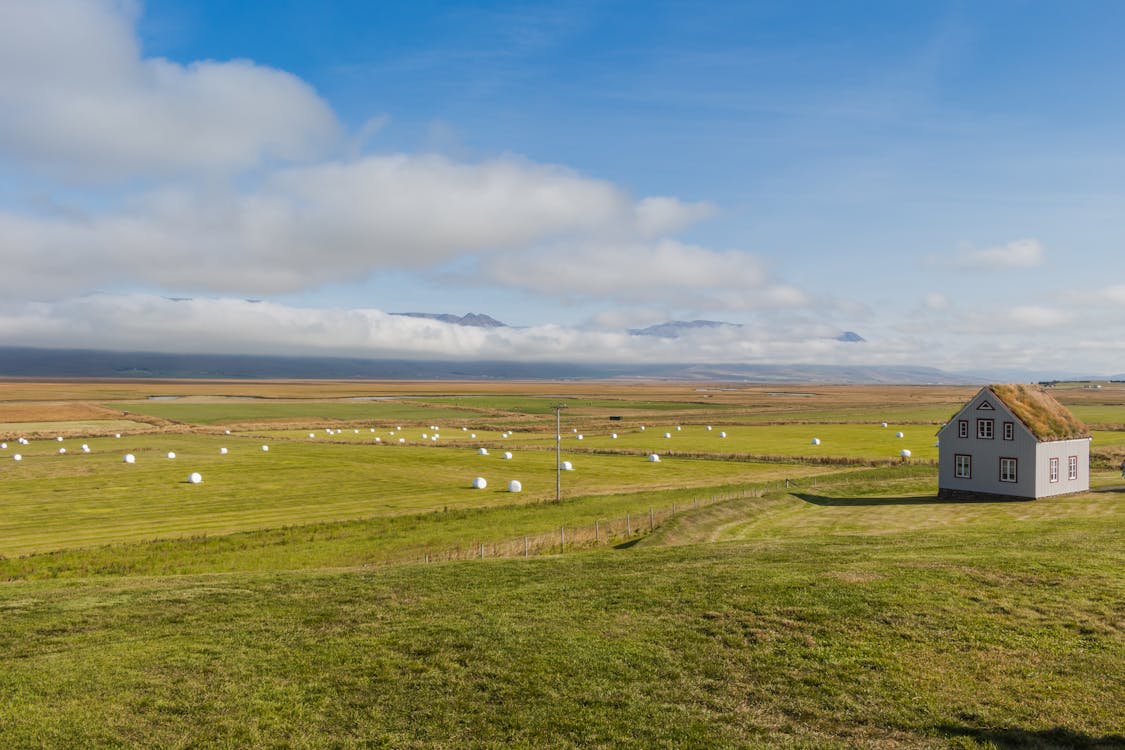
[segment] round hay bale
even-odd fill
[[[510,452],[504,452],[503,457],[506,460],[511,460],[513,456],[514,455]]]
[[[522,491],[522,485],[520,481],[516,480],[510,480],[508,487],[509,492],[518,493]]]
[[[261,449],[264,452],[268,452],[270,448],[269,447],[268,445],[263,445],[262,444]]]
[[[17,453],[12,456],[13,460],[17,462],[22,461],[22,455],[18,453]]]
[[[197,472],[194,472],[188,475],[188,482],[194,484],[198,484],[202,482],[202,478],[201,474]]]
[[[727,437],[727,433],[725,431],[721,431],[719,435],[720,438],[725,438]]]
[[[584,437],[582,434],[578,434],[576,438],[576,439],[580,441],[584,439]]]
[[[84,453],[89,453],[90,451],[88,444],[82,444],[81,449],[82,449]]]
[[[644,425],[641,425],[639,428],[640,431],[645,431],[645,429],[646,429]]]
[[[119,439],[121,438],[121,434],[120,433],[116,433],[115,435],[115,439]]]
[[[4,443],[0,443],[0,449],[6,450],[8,447],[7,443],[6,442]]]
[[[482,477],[476,477],[472,482],[472,487],[475,489],[485,489],[487,486],[487,481]]]
[[[310,432],[309,434],[308,432],[308,436],[310,439],[314,439],[315,437],[315,433]]]
[[[617,433],[612,433],[611,435],[611,439],[618,439],[618,437]]]
[[[475,439],[476,438],[476,434],[474,433],[470,433],[470,437],[471,439]]]
[[[904,438],[904,433],[900,431],[898,432],[896,432],[896,438]]]
[[[563,461],[561,464],[561,469],[564,471],[573,471],[573,464],[569,461]]]
[[[219,451],[220,455],[227,455],[229,450],[225,447],[220,447]]]
[[[814,438],[811,440],[811,444],[815,446],[819,446],[821,444],[821,440],[818,438]]]
[[[666,439],[670,439],[671,438],[671,434],[670,432],[667,432],[663,434]]]
[[[881,423],[881,427],[883,428],[887,428],[888,427],[888,423],[884,421],[884,422]]]
[[[907,449],[901,449],[899,455],[903,458],[909,458],[912,454],[911,450]]]
[[[483,447],[482,447],[478,449],[478,454],[481,455],[489,455],[488,449]]]
[[[398,441],[401,444],[405,444],[406,441],[405,438],[399,438]]]
[[[706,428],[707,431],[712,431],[712,429],[713,429],[711,425],[707,425]]]
[[[57,442],[63,442],[64,438],[61,436],[57,436],[56,439]]]
[[[171,451],[167,453],[167,458],[170,459],[175,459],[176,457],[176,453]]]
[[[66,447],[62,447],[58,449],[58,453],[61,455],[65,455],[67,451]]]
[[[134,464],[136,460],[134,454],[126,454],[123,458],[124,463],[130,464]]]
[[[676,426],[676,431],[682,431],[682,427],[680,426]]]
[[[648,456],[648,461],[654,463],[661,461],[660,455],[653,453]]]

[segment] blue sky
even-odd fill
[[[593,361],[673,361],[928,365],[953,370],[1014,367],[1047,374],[1117,374],[1125,370],[1125,52],[1125,5],[1117,2],[553,2],[549,3],[189,2],[185,0],[16,0],[0,5],[0,264],[0,343],[135,349]],[[388,316],[387,312],[486,312],[518,328],[484,333]],[[709,319],[741,324],[663,341],[629,336],[624,330],[673,319]],[[846,329],[865,336],[862,345],[834,341]]]

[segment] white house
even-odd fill
[[[939,496],[945,498],[973,498],[1034,499],[1089,490],[1090,434],[1088,428],[1041,388],[1026,384],[987,385],[939,430]]]

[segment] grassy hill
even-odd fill
[[[417,384],[402,425],[372,423],[373,412],[404,405],[341,400],[384,396],[383,386],[271,384],[261,409],[246,401],[264,386],[220,384],[26,384],[9,389],[0,440],[36,426],[30,444],[0,448],[0,747],[785,748],[1125,748],[1125,497],[1116,470],[1095,468],[1092,492],[1034,502],[939,502],[929,455],[934,423],[958,395],[941,389],[741,391],[600,386],[574,399],[564,449],[576,470],[565,474],[563,503],[554,502],[554,415],[543,409],[559,385],[438,395]],[[1095,442],[1115,451],[1125,414],[1119,394],[1102,392],[1077,405],[1100,414]],[[87,430],[84,420],[121,419],[121,402],[148,409],[133,426]],[[922,462],[886,463],[904,443],[916,448]],[[487,491],[468,488],[474,474],[490,478]],[[146,394],[183,396],[174,403],[144,401]],[[525,480],[523,494],[505,491],[512,476]],[[424,437],[441,414],[441,440]],[[200,486],[184,481],[196,469],[206,477]],[[329,404],[311,397],[331,387]]]

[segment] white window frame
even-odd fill
[[[1007,441],[1014,440],[1014,423],[1006,420],[1003,424],[1003,439]]]
[[[978,418],[976,421],[976,437],[979,439],[994,439],[994,420]]]
[[[968,420],[958,420],[958,437],[963,439],[968,437]]]
[[[1006,483],[1016,483],[1018,480],[1018,459],[1013,457],[999,457],[999,481]]]
[[[1068,480],[1078,480],[1078,455],[1073,455],[1068,457]]]
[[[1058,457],[1051,457],[1049,460],[1049,483],[1057,483],[1060,477],[1059,466],[1060,462]]]
[[[969,454],[954,454],[954,477],[962,479],[972,479],[972,456]]]

